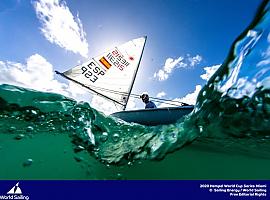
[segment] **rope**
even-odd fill
[[[55,70],[56,74],[58,74],[86,88],[91,92],[96,93],[99,95],[104,96],[106,97],[107,96],[100,93],[97,93],[95,90],[105,91],[106,92],[115,94],[120,95],[128,95],[128,93],[126,92],[122,92],[109,89],[99,87],[95,86],[92,86],[90,87],[82,84],[77,81],[74,80]],[[186,106],[190,104],[188,104],[183,102],[172,100],[165,99],[153,97],[148,97],[152,99],[151,100],[155,102],[164,103],[170,105],[179,106],[178,104],[179,104],[182,106]],[[141,95],[137,94],[134,94],[130,93],[130,97],[131,97],[139,99]],[[114,103],[117,103],[115,102],[117,101],[110,98]],[[122,105],[120,102],[117,102],[118,103]],[[173,104],[175,103],[179,103],[177,104]]]
[[[180,104],[181,106],[185,106],[189,105],[189,104],[179,101],[172,100],[160,98],[152,97],[149,96],[150,99],[151,97],[151,100],[155,102],[164,103],[169,105],[180,106],[178,104]],[[91,86],[91,88],[101,90],[99,91],[103,91],[115,94],[122,95],[128,95],[128,93],[126,92],[122,92],[109,89],[93,86]],[[142,95],[131,93],[130,96],[131,97],[135,98],[140,99],[140,96]],[[175,103],[179,103],[177,104]]]

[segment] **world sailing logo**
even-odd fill
[[[15,184],[7,193],[7,195],[0,195],[0,199],[6,199],[4,200],[12,199],[25,200],[29,200],[29,196],[24,196],[22,193],[22,191],[20,187],[19,186],[19,182]]]
[[[9,194],[22,194],[22,192],[19,186],[19,182],[8,192],[6,193]]]

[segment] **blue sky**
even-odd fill
[[[88,94],[53,73],[54,70],[64,71],[76,65],[102,53],[106,50],[135,38],[147,35],[148,37],[143,57],[134,87],[132,92],[137,94],[146,91],[152,96],[179,100],[194,103],[198,92],[205,83],[209,76],[225,59],[232,43],[235,39],[249,24],[253,18],[258,7],[262,0],[113,0],[30,0],[0,0],[0,83],[7,83],[45,91],[57,92],[74,98],[78,100],[89,100],[93,106],[105,112],[109,112],[100,99],[94,99]],[[131,100],[128,108],[144,108],[143,103],[137,100]]]

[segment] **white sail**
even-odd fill
[[[139,65],[144,46],[147,37],[140,37],[142,38],[135,39],[116,47],[106,52],[99,56],[93,58],[87,62],[73,68],[63,73],[65,77],[78,83],[89,88],[91,91],[112,101],[115,102],[118,108],[125,109],[132,87]]]

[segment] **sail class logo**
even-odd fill
[[[6,199],[4,200],[12,199],[25,200],[29,200],[29,196],[24,196],[20,187],[19,186],[19,182],[15,184],[7,193],[7,195],[0,195],[0,199]]]

